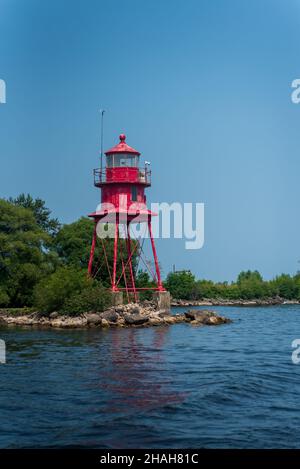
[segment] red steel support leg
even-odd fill
[[[89,260],[88,267],[88,276],[91,277],[92,277],[92,270],[94,254],[95,250],[97,235],[96,229],[97,225],[96,221],[95,224],[93,235],[92,243],[91,247]]]
[[[118,241],[119,233],[118,218],[116,221],[115,231],[114,246],[114,250],[113,269],[112,286],[112,290],[114,291],[117,291],[116,282],[116,275],[117,259],[117,255]]]
[[[148,228],[151,241],[152,248],[154,259],[156,272],[157,278],[158,287],[159,291],[163,291],[165,290],[163,287],[161,279],[160,272],[157,255],[154,241],[152,231],[151,222],[151,218],[149,218],[148,223]]]
[[[131,244],[130,229],[129,222],[127,222],[127,248],[129,263],[130,272],[132,287],[133,288],[135,303],[138,300],[137,295],[135,284],[133,269],[132,265],[132,261]]]

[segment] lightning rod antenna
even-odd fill
[[[105,110],[101,109],[100,108],[101,118],[101,132],[100,153],[100,164],[101,172],[102,174],[103,164],[103,128],[104,116]]]

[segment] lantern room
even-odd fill
[[[126,144],[126,136],[122,133],[119,137],[120,141],[116,146],[105,152],[106,162],[105,168],[95,169],[94,172],[94,183],[96,187],[104,188],[106,184],[127,182],[128,183],[137,183],[138,185],[149,186],[151,185],[151,172],[148,167],[149,163],[145,163],[144,168],[140,167],[140,152]]]
[[[139,167],[139,159],[140,153],[125,143],[126,137],[124,133],[119,136],[120,143],[106,152],[105,151],[106,159],[106,168],[127,167]]]
[[[101,200],[102,204],[112,204],[117,207],[128,210],[131,205],[135,203],[135,208],[140,208],[136,205],[146,203],[145,188],[151,185],[151,172],[149,168],[149,163],[145,163],[145,167],[140,167],[140,152],[129,146],[126,142],[126,136],[122,133],[119,137],[120,141],[117,145],[105,152],[105,168],[94,169],[94,185],[102,189],[101,194]]]

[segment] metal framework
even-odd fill
[[[112,266],[108,261],[107,246],[109,238],[97,237],[97,224],[102,221],[95,219],[95,224],[90,253],[88,268],[89,277],[96,278],[104,268],[109,276],[111,284],[111,290],[114,292],[121,291],[125,291],[129,301],[129,294],[132,293],[135,301],[138,301],[138,292],[150,290],[157,291],[164,291],[161,279],[160,270],[152,231],[151,220],[151,216],[147,223],[154,261],[154,270],[152,269],[146,256],[143,247],[145,238],[141,239],[132,237],[130,233],[130,222],[122,223],[116,222],[114,229],[113,257]],[[136,287],[136,274],[141,262],[142,262],[150,276],[151,280],[157,285],[153,287]],[[95,248],[99,246],[101,254],[95,263]],[[125,238],[120,238],[120,226],[125,227]],[[126,252],[124,253],[119,239],[124,239]],[[117,266],[119,260],[121,267],[121,273],[117,276]],[[134,256],[136,265],[134,269],[133,260]]]

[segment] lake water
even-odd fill
[[[243,308],[223,307],[213,308],[234,320],[230,325],[198,327],[182,324],[166,327],[138,329],[82,330],[62,330],[0,329],[0,338],[7,342],[7,364],[0,366],[0,448],[36,447],[129,448],[180,448],[271,448],[300,447],[300,365],[293,365],[291,341],[300,337],[300,306],[284,306],[264,308]]]

